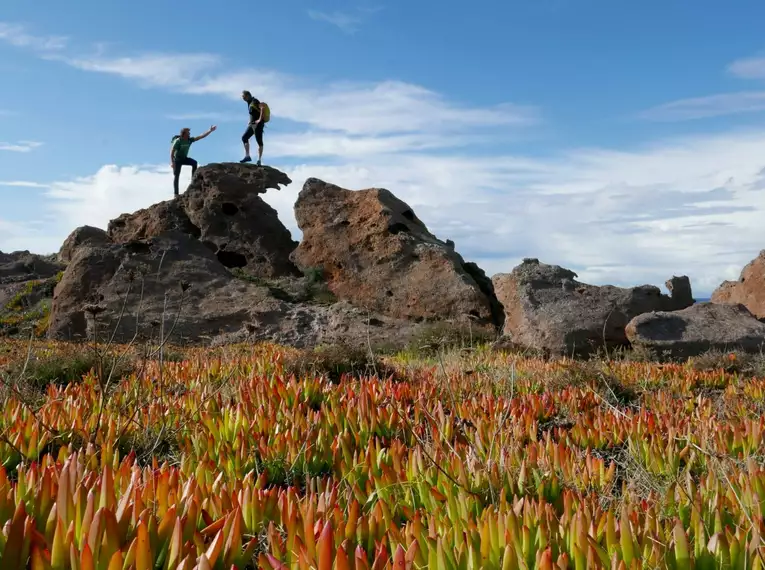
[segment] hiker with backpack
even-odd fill
[[[260,101],[252,96],[249,91],[245,90],[242,93],[242,98],[248,105],[248,109],[250,117],[248,127],[242,137],[245,151],[245,157],[239,162],[244,163],[251,161],[250,152],[249,140],[254,134],[258,145],[258,157],[257,166],[261,166],[261,161],[263,150],[263,131],[265,124],[270,121],[270,109],[267,103]]]
[[[182,166],[187,165],[192,167],[192,178],[194,175],[198,165],[197,161],[189,157],[188,154],[191,144],[205,138],[218,128],[213,124],[210,129],[201,135],[196,137],[190,137],[190,128],[184,128],[180,131],[180,135],[175,135],[171,140],[172,144],[171,151],[171,160],[170,164],[174,174],[174,195],[178,197],[179,193],[178,183]]]

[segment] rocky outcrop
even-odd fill
[[[183,207],[181,200],[177,199],[157,203],[151,206],[132,213],[125,213],[110,221],[107,227],[108,238],[115,243],[124,243],[152,238],[169,231],[176,231],[197,239],[201,237],[201,230],[191,222]]]
[[[724,281],[713,293],[710,300],[715,303],[728,304],[743,304],[757,319],[765,319],[765,250],[762,250],[756,257],[743,268],[737,281]]]
[[[58,253],[58,261],[65,264],[70,261],[75,250],[81,246],[86,245],[102,246],[107,245],[112,241],[107,233],[102,229],[87,225],[75,229],[65,240]]]
[[[742,304],[719,304],[711,302],[702,302],[681,310],[672,312],[662,311],[641,314],[632,319],[626,327],[626,335],[633,346],[646,348],[667,356],[685,358],[699,355],[709,350],[759,352],[765,348],[765,324],[760,321]]]
[[[31,253],[26,250],[9,253],[0,252],[0,283],[6,283],[44,279],[54,276],[63,269],[63,265],[51,256],[43,256]]]
[[[233,276],[219,261],[213,252],[199,241],[177,230],[170,230],[152,238],[105,246],[85,245],[77,248],[54,295],[48,336],[59,340],[77,340],[115,338],[115,342],[128,342],[133,339],[157,339],[161,333],[173,343],[211,343],[265,340],[301,347],[327,342],[363,345],[368,342],[403,344],[416,329],[412,324],[384,317],[370,317],[367,313],[344,303],[326,306],[277,298],[269,287]]]
[[[176,231],[198,240],[214,253],[220,263],[229,268],[239,268],[252,276],[268,278],[287,275],[297,276],[301,274],[290,259],[290,255],[297,245],[289,231],[278,218],[277,212],[259,196],[269,189],[279,189],[281,185],[287,185],[292,182],[283,172],[267,166],[261,167],[236,163],[215,163],[200,167],[186,192],[174,200],[162,202],[130,214],[124,214],[111,221],[108,227],[108,235],[118,244],[155,237],[167,231]]]
[[[673,311],[693,305],[690,283],[686,277],[675,277],[666,283],[673,296],[663,295],[658,287],[647,285],[629,288],[590,285],[577,281],[577,273],[558,266],[541,263],[536,259],[526,259],[508,274],[495,274],[492,279],[497,297],[505,310],[504,334],[512,343],[555,355],[586,355],[601,347],[611,348],[629,344],[624,328],[632,318],[643,313],[654,311]]]
[[[475,264],[467,264],[451,245],[436,238],[408,205],[385,189],[348,190],[311,177],[305,182],[295,205],[295,217],[304,237],[291,258],[301,269],[320,268],[334,294],[358,307],[399,319],[425,320],[430,319],[472,319],[478,324],[492,325],[502,321],[502,311],[495,299],[491,282]]]

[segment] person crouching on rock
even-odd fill
[[[180,135],[174,136],[172,140],[171,155],[171,165],[174,175],[174,195],[178,197],[179,193],[178,185],[181,169],[183,165],[188,165],[192,167],[192,178],[194,175],[198,165],[197,161],[189,157],[188,154],[191,144],[205,138],[217,128],[214,124],[208,131],[197,137],[190,137],[190,128],[184,128],[180,131]]]

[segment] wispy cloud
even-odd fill
[[[194,121],[198,120],[224,122],[233,122],[235,121],[242,122],[243,118],[241,114],[238,115],[230,113],[210,112],[191,112],[187,113],[173,113],[166,115],[166,118],[179,121]]]
[[[0,142],[0,151],[19,152],[29,152],[43,145],[43,143],[34,141],[19,141],[15,143],[4,142]]]
[[[0,186],[9,187],[35,188],[41,189],[44,188],[48,188],[48,185],[37,182],[27,181],[0,181]]]
[[[689,120],[760,111],[765,110],[765,91],[746,91],[748,92],[727,93],[716,95],[678,100],[660,105],[641,113],[643,118],[659,121],[672,121]]]
[[[361,136],[399,135],[406,133],[461,133],[466,135],[488,129],[507,133],[509,129],[523,128],[540,123],[540,112],[535,106],[506,103],[488,107],[474,107],[459,101],[450,101],[442,95],[419,85],[393,80],[366,83],[345,81],[325,82],[312,81],[267,69],[249,68],[232,68],[218,55],[206,53],[147,53],[129,56],[119,55],[110,57],[103,54],[103,50],[91,55],[73,54],[66,50],[44,56],[81,70],[118,76],[147,88],[157,88],[173,92],[201,95],[215,95],[231,100],[239,100],[242,90],[246,88],[270,104],[274,116],[280,119],[305,124],[310,128]]]
[[[696,97],[685,98],[658,105],[639,113],[641,118],[657,121],[681,121],[765,111],[765,90],[742,91],[721,93]],[[756,56],[735,60],[726,67],[726,71],[737,78],[754,80],[765,79],[765,56]]]
[[[353,15],[347,12],[336,11],[330,13],[314,10],[308,10],[309,17],[317,21],[322,21],[335,26],[345,32],[351,34],[356,32],[362,22],[362,18],[358,15]]]
[[[737,60],[728,65],[727,71],[735,76],[745,79],[765,79],[765,56],[759,56],[757,57],[750,57]]]
[[[60,50],[66,47],[68,43],[68,38],[64,36],[56,36],[52,35],[44,36],[29,34],[23,25],[4,22],[0,22],[0,40],[17,47],[33,49],[39,51],[53,51]]]

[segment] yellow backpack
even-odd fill
[[[262,111],[262,119],[264,123],[268,123],[270,120],[270,108],[268,104],[264,102],[261,103],[265,106],[264,107]]]

